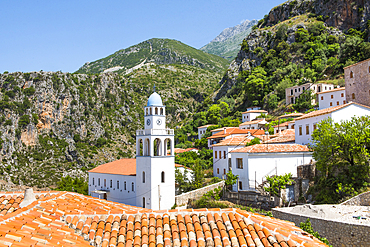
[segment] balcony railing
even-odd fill
[[[174,130],[172,129],[146,129],[142,130],[137,130],[136,133],[137,136],[148,135],[174,135]]]

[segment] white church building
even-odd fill
[[[155,92],[149,97],[146,108],[144,106],[144,121],[145,129],[136,131],[136,159],[122,159],[101,165],[89,171],[89,194],[94,197],[102,198],[113,201],[155,210],[169,209],[175,204],[175,174],[174,141],[174,129],[166,129],[166,123],[165,106],[163,106],[161,97]]]

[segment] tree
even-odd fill
[[[293,106],[293,108],[297,111],[301,111],[308,110],[313,108],[312,101],[313,100],[315,96],[314,95],[309,88],[308,90],[306,90],[297,98],[295,103]]]
[[[238,176],[239,175],[234,175],[230,169],[226,174],[226,177],[225,184],[227,188],[231,188],[231,186],[235,184],[237,182]]]
[[[367,116],[355,117],[348,121],[343,121],[339,123],[334,123],[332,119],[326,119],[320,122],[317,129],[313,132],[312,137],[313,155],[316,161],[316,167],[321,174],[315,187],[317,193],[316,200],[325,203],[336,203],[343,198],[347,196],[352,196],[357,194],[368,185],[369,179],[369,159],[370,155],[369,151],[370,145],[370,118]]]
[[[78,177],[73,179],[73,178],[68,175],[68,176],[61,178],[60,182],[58,184],[57,190],[64,191],[70,191],[80,193],[86,195],[88,194],[88,184],[85,180],[85,179],[81,177],[81,178]]]
[[[186,168],[184,171],[184,173],[182,173],[177,167],[175,170],[175,182],[178,188],[179,194],[187,192],[191,190],[191,185],[189,180],[188,179],[187,174],[188,172]]]
[[[250,145],[260,144],[260,139],[258,138],[253,138],[251,141],[246,143],[246,146],[252,146]]]
[[[203,171],[201,166],[199,160],[196,160],[195,164],[193,166],[193,180],[191,184],[192,184],[192,189],[194,190],[203,187],[204,181],[204,171]]]
[[[221,118],[221,109],[217,104],[213,104],[209,109],[207,113],[207,117],[208,123],[214,124],[218,124]]]
[[[266,83],[266,72],[263,67],[258,66],[257,68],[256,66],[246,80],[245,90],[248,98],[248,101],[252,103],[254,105],[260,105],[262,100],[265,95],[265,94],[269,92],[269,88],[267,84]]]
[[[269,186],[264,188],[266,192],[270,192],[271,194],[280,198],[281,194],[281,190],[286,188],[286,185],[291,185],[293,181],[291,178],[292,178],[292,174],[290,173],[286,174],[277,176],[266,177],[267,182],[268,180]]]

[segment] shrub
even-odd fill
[[[35,92],[36,91],[34,87],[31,86],[31,87],[24,89],[24,91],[23,91],[26,96],[32,96]]]
[[[18,122],[18,124],[19,128],[23,128],[29,124],[30,123],[30,119],[29,115],[25,115],[21,116]]]

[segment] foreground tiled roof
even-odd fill
[[[279,143],[294,142],[295,140],[295,130],[293,129],[287,129],[283,131],[282,131],[273,138],[264,142],[265,143]]]
[[[206,139],[211,139],[220,138],[232,135],[235,135],[248,134],[248,132],[252,135],[262,135],[266,132],[264,130],[250,129],[239,129],[238,127],[235,127],[231,128],[226,128],[226,134],[224,130],[221,131],[216,133]]]
[[[353,104],[368,108],[369,110],[370,108],[370,107],[360,104],[359,104],[355,102],[351,102],[341,105],[332,107],[319,110],[310,112],[300,117],[295,119],[296,121],[304,119],[318,116],[328,114]]]
[[[89,171],[89,172],[96,173],[114,174],[123,175],[135,176],[136,174],[136,159],[133,159],[125,158],[123,159],[117,160],[109,163],[103,164]]]
[[[296,227],[293,223],[255,214],[238,209],[202,209],[166,210],[156,211],[119,204],[70,192],[51,192],[42,199],[37,200],[28,206],[0,217],[0,246],[133,246],[158,247],[171,246],[238,246],[242,247],[253,246],[281,246],[285,247],[302,246],[327,246],[312,236]]]
[[[239,145],[244,146],[251,141],[248,137],[247,139],[247,135],[242,135],[244,136],[236,136],[229,138],[223,140],[216,144],[212,145],[213,147],[218,146],[237,146]]]
[[[305,145],[295,144],[257,144],[242,148],[241,148],[231,151],[231,153],[277,153],[296,152],[310,152],[309,148]]]

